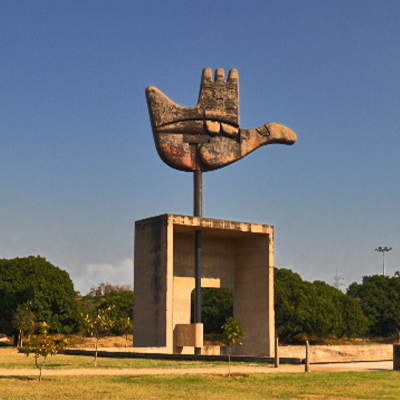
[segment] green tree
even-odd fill
[[[359,337],[364,335],[368,333],[370,326],[370,322],[367,317],[364,313],[362,309],[360,301],[358,298],[354,298],[347,294],[343,301],[343,317],[345,321],[347,329],[346,334],[347,337]]]
[[[129,285],[119,286],[113,286],[109,284],[100,284],[99,287],[103,288],[104,294],[95,288],[87,295],[81,299],[81,307],[84,315],[88,315],[94,319],[97,315],[99,310],[103,310],[112,307],[114,311],[115,315],[116,324],[114,324],[112,332],[114,334],[120,334],[125,324],[126,319],[129,318],[132,322],[134,303],[134,295]],[[104,290],[103,285],[106,289],[110,287],[115,289],[111,290]]]
[[[18,330],[18,347],[22,347],[23,341],[23,337],[27,332],[29,335],[32,333],[35,320],[35,314],[32,310],[32,301],[30,300],[25,303],[18,305],[16,310],[14,313],[12,321],[12,326]]]
[[[119,318],[116,322],[119,328],[119,332],[125,336],[125,347],[127,347],[128,335],[132,333],[133,333],[133,322],[131,318],[129,317],[121,317],[123,318]]]
[[[364,313],[368,319],[370,324],[370,333],[375,336],[386,336],[397,333],[400,329],[400,277],[396,276],[392,277],[378,275],[368,276],[363,277],[362,284],[352,283],[348,289],[347,294],[355,299],[359,300]]]
[[[232,317],[228,317],[225,323],[222,327],[222,339],[223,343],[229,347],[228,364],[228,375],[230,378],[230,367],[231,351],[231,347],[235,345],[242,345],[241,339],[246,333],[242,325],[236,318]]]
[[[75,293],[73,285],[68,273],[53,265],[43,257],[30,256],[25,258],[5,259],[0,259],[0,332],[10,335],[17,336],[18,330],[12,326],[13,312],[16,312],[18,305],[32,301],[32,310],[36,315],[37,320],[46,321],[51,327],[51,331],[65,334],[80,331],[80,312],[79,305],[75,298]]]
[[[297,335],[305,332],[308,321],[309,315],[308,311],[310,298],[306,286],[299,274],[295,273],[288,269],[275,269],[275,319],[276,331],[281,341],[290,340]]]
[[[107,282],[105,283],[103,282],[97,285],[92,285],[90,289],[89,295],[94,296],[102,295],[106,295],[111,292],[115,291],[118,292],[133,291],[133,290],[132,286],[128,284],[126,285],[113,285]]]
[[[313,331],[315,336],[321,338],[333,335],[341,338],[346,332],[346,325],[344,320],[342,304],[345,296],[341,291],[321,281],[315,281],[309,286],[310,294],[310,301],[312,305],[312,322],[310,325],[310,331]]]
[[[361,335],[368,330],[368,320],[364,315],[359,301],[346,295],[332,286],[320,281],[311,282],[303,281],[299,275],[287,269],[275,269],[275,303],[276,331],[281,341],[291,341],[305,337],[322,339],[333,335],[337,337]]]
[[[221,326],[225,323],[227,318],[233,315],[233,297],[232,293],[229,289],[221,288],[202,288],[201,293],[201,309],[202,321],[204,328],[204,334],[211,334],[222,335],[222,330]],[[194,320],[194,300],[195,292],[193,289],[191,296],[191,306],[192,324]]]
[[[112,291],[103,296],[97,309],[105,309],[110,307],[114,307],[116,314],[118,318],[124,318],[128,317],[132,318],[133,314],[134,304],[134,293],[129,290],[125,291]]]
[[[58,341],[55,336],[53,336],[48,333],[50,326],[46,322],[42,322],[40,330],[40,336],[33,336],[28,339],[24,347],[25,354],[28,356],[32,353],[34,354],[35,362],[36,367],[39,369],[39,381],[41,381],[42,371],[45,365],[48,355],[52,356],[56,354],[61,352],[67,344],[67,339],[65,339],[61,342]]]
[[[85,331],[88,336],[92,336],[95,340],[95,349],[94,366],[97,367],[98,345],[101,338],[110,334],[116,322],[115,315],[115,308],[111,307],[105,309],[99,309],[97,315],[93,318],[87,315],[83,318],[83,322]]]

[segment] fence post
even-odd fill
[[[280,339],[276,338],[275,343],[275,368],[278,368],[279,366],[279,353],[278,346],[279,340]]]
[[[400,370],[400,344],[393,344],[393,370]]]
[[[305,368],[305,372],[309,372],[309,366],[310,352],[310,348],[309,343],[310,342],[306,341],[306,353]]]

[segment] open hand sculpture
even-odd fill
[[[215,71],[215,80],[212,79],[212,72],[210,68],[205,68],[202,75],[199,99],[197,105],[191,108],[185,108],[176,104],[155,87],[149,86],[146,90],[146,96],[156,148],[159,155],[164,162],[173,168],[184,171],[208,171],[220,168],[239,160],[261,146],[272,143],[291,144],[295,143],[297,138],[295,133],[287,127],[277,123],[268,123],[258,129],[239,129],[239,81],[237,69],[231,69],[226,82],[223,69],[219,68]]]

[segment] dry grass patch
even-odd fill
[[[113,347],[120,348],[124,348],[127,342],[127,347],[132,347],[133,343],[133,334],[128,335],[128,339],[126,343],[125,336],[109,336],[101,338],[99,344],[99,348],[106,347],[108,348]],[[69,335],[67,336],[59,335],[60,338],[64,338],[64,337],[68,339],[68,347],[81,348],[95,348],[95,339],[92,337],[87,337],[80,335]]]
[[[367,372],[313,373],[261,374],[237,375],[236,379],[228,379],[226,375],[203,375],[109,376],[44,376],[41,384],[35,379],[15,376],[6,378],[0,378],[0,384],[1,388],[0,399],[12,400],[17,399],[83,399],[87,400],[130,399],[203,399],[211,400],[218,399],[256,399],[305,400],[309,399],[338,400],[347,400],[398,399],[400,391],[400,374],[396,371],[374,371]]]

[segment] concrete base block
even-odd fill
[[[203,324],[199,323],[194,324],[177,324],[175,327],[175,346],[178,347],[190,346],[199,348],[203,347]]]

